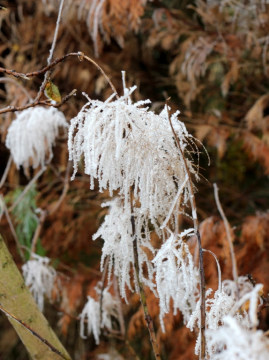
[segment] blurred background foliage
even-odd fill
[[[269,289],[269,216],[268,210],[269,187],[269,5],[263,0],[195,0],[191,1],[163,0],[103,0],[66,0],[54,57],[59,57],[69,52],[81,51],[95,60],[107,73],[118,91],[122,92],[121,69],[127,72],[127,86],[138,85],[134,100],[150,98],[153,110],[160,111],[168,97],[172,110],[180,109],[181,117],[190,132],[204,144],[210,156],[210,167],[204,150],[201,146],[200,166],[201,180],[197,185],[198,212],[201,224],[203,246],[215,252],[220,260],[224,278],[231,278],[231,265],[223,223],[218,216],[213,194],[212,183],[217,182],[223,207],[234,230],[234,240],[240,275],[251,273],[255,281],[264,283],[266,294]],[[33,236],[40,221],[40,209],[49,212],[40,229],[38,251],[53,259],[61,281],[61,289],[55,289],[54,304],[47,304],[45,313],[74,359],[150,359],[152,355],[138,296],[130,294],[130,303],[123,306],[126,330],[124,334],[104,334],[101,345],[96,348],[93,339],[81,340],[78,335],[78,316],[89,294],[100,279],[99,264],[102,240],[92,242],[91,237],[105,216],[105,212],[100,206],[108,194],[89,190],[89,178],[81,173],[65,187],[71,173],[66,146],[66,134],[62,134],[56,144],[52,163],[23,200],[10,214],[20,244],[29,248]],[[0,2],[6,9],[0,11],[0,66],[24,73],[40,69],[45,66],[53,37],[59,4],[53,0],[17,0]],[[54,69],[52,79],[63,97],[76,88],[79,93],[60,108],[69,121],[86,101],[81,92],[86,92],[91,98],[106,99],[111,92],[100,72],[87,63],[71,58]],[[163,359],[194,359],[193,350],[196,337],[183,326],[181,316],[169,314],[166,319],[166,334],[161,333],[158,320],[158,302],[148,290],[149,309],[156,325],[158,340],[161,345]],[[12,105],[24,105],[28,100],[22,87],[34,98],[43,79],[39,76],[28,81],[16,79],[0,74],[0,93],[1,107]],[[26,359],[27,355],[6,320],[1,317],[0,353],[3,359]],[[25,173],[12,164],[2,190],[8,207],[35,173],[32,169]],[[0,176],[4,173],[9,157],[5,144],[7,129],[14,117],[12,113],[0,114],[0,158]],[[1,222],[1,231],[20,268],[22,263],[7,219],[3,216]],[[207,285],[216,288],[217,280],[215,264],[205,255]],[[260,314],[262,329],[268,329],[269,315],[265,308]],[[51,216],[50,212],[66,187],[64,199]],[[188,219],[182,217],[182,226],[188,224]]]

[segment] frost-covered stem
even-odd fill
[[[108,256],[105,261],[104,268],[102,275],[101,283],[100,296],[99,302],[100,316],[100,324],[102,324],[103,314],[103,294],[105,286],[105,282],[107,271],[109,260]]]
[[[64,1],[65,0],[61,0],[61,2],[59,8],[57,20],[53,40],[50,51],[49,52],[49,56],[47,60],[47,64],[49,65],[51,63],[53,55],[55,48],[57,38],[58,34],[59,28],[61,17]]]
[[[237,286],[237,292],[238,290],[238,274],[236,261],[231,232],[230,226],[222,207],[219,199],[218,188],[216,183],[213,184],[214,188],[214,194],[217,207],[222,219],[224,223],[226,233],[229,245],[232,264],[233,277],[235,282]]]
[[[47,65],[50,65],[52,61],[53,55],[55,48],[58,34],[59,28],[62,12],[64,1],[65,0],[61,0],[59,8],[58,14],[55,31],[54,30],[54,35],[53,40],[50,51],[49,52],[49,56],[47,60]],[[44,79],[41,85],[38,93],[35,99],[35,100],[39,100],[41,97],[45,89],[47,83],[51,74],[51,70],[48,70],[45,74]]]
[[[134,261],[134,265],[138,287],[139,288],[140,300],[143,308],[144,314],[144,316],[150,336],[150,339],[155,358],[156,360],[161,359],[160,355],[157,341],[152,319],[149,313],[146,301],[146,297],[143,285],[140,279],[139,268],[139,257],[138,252],[137,241],[135,225],[135,220],[133,214],[132,199],[131,202],[131,219],[132,231],[133,241]]]
[[[205,360],[205,351],[206,347],[205,332],[206,316],[205,293],[205,277],[203,261],[203,251],[201,243],[201,239],[198,222],[197,215],[197,210],[193,186],[191,179],[191,177],[187,163],[177,135],[173,127],[168,106],[167,107],[168,117],[171,129],[173,133],[180,155],[182,162],[183,162],[184,170],[188,177],[188,188],[190,195],[190,201],[192,212],[192,216],[195,233],[197,239],[199,250],[199,262],[200,284],[200,299],[201,297],[200,314],[201,319],[200,322],[200,331],[201,335],[200,352],[200,360]]]
[[[3,175],[0,182],[0,188],[2,187],[5,182],[6,179],[12,162],[12,157],[10,154],[8,161]]]
[[[15,207],[16,207],[26,194],[34,183],[35,183],[38,179],[43,173],[46,169],[46,167],[42,167],[31,180],[24,189],[23,191],[17,199],[9,209],[9,211],[13,211]]]
[[[118,280],[116,276],[114,274],[113,281],[113,286],[116,298],[117,298],[117,309],[119,316],[118,321],[119,319],[120,331],[121,334],[124,338],[126,334],[126,330],[125,326],[123,313],[121,300],[120,298],[118,284]]]

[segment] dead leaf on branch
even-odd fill
[[[230,69],[226,75],[224,77],[221,86],[222,95],[225,97],[227,96],[230,86],[236,82],[238,78],[239,72],[239,66],[237,61],[233,61],[231,65]]]
[[[224,127],[213,126],[211,125],[203,124],[201,125],[197,125],[195,129],[196,133],[196,137],[201,141],[202,141],[206,138],[208,140],[208,144],[211,146],[215,147],[217,150],[218,155],[220,159],[223,158],[227,148],[227,141],[231,133],[229,129]]]
[[[259,138],[253,134],[247,131],[243,133],[242,138],[243,142],[243,146],[249,156],[254,160],[259,162],[263,166],[265,170],[265,174],[268,175],[269,173],[269,147],[267,143],[262,139]]]
[[[251,108],[246,115],[245,119],[247,124],[247,128],[250,130],[261,130],[264,132],[269,129],[269,94],[265,94],[259,98]]]

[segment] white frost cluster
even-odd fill
[[[108,272],[110,277],[112,270],[112,266],[114,269],[114,273],[118,278],[121,296],[127,301],[126,292],[126,287],[132,290],[132,287],[130,277],[130,271],[134,266],[133,239],[132,231],[131,216],[132,216],[130,208],[125,208],[121,199],[117,197],[102,205],[105,206],[109,206],[109,212],[104,221],[93,238],[93,240],[97,239],[99,236],[105,241],[102,249],[101,270],[103,270],[104,262],[106,257],[109,256],[109,265]],[[134,219],[135,223],[139,257],[140,275],[142,281],[151,287],[153,287],[152,281],[153,279],[153,267],[146,254],[143,250],[147,248],[150,252],[154,252],[154,250],[150,244],[150,234],[147,222],[140,213],[139,209],[135,209]],[[144,263],[147,267],[148,279],[144,279],[142,270]]]
[[[207,353],[209,359],[226,359],[226,357],[218,357],[221,349],[225,349],[227,347],[219,345],[219,334],[225,334],[225,331],[231,337],[231,330],[227,331],[227,327],[225,324],[225,319],[232,319],[232,321],[229,320],[229,324],[233,323],[238,325],[238,329],[242,329],[242,333],[246,334],[250,331],[254,333],[251,329],[255,329],[258,325],[257,310],[260,300],[259,292],[261,291],[263,285],[259,284],[253,288],[252,284],[248,281],[247,277],[238,277],[238,289],[236,283],[231,280],[224,280],[220,288],[215,292],[212,298],[212,289],[207,290],[206,295],[206,334]],[[196,308],[190,317],[187,327],[192,331],[196,326],[200,327],[200,299],[197,303]],[[195,353],[199,355],[200,345],[200,336],[199,334],[196,344]],[[242,357],[242,359],[252,359],[252,357]],[[237,359],[237,357],[232,357],[230,354],[230,359]],[[229,351],[233,352],[235,350],[227,348]],[[239,341],[237,338],[235,342]],[[232,337],[235,339],[234,334]]]
[[[31,164],[35,169],[39,166],[45,166],[45,163],[50,161],[52,157],[52,147],[59,132],[59,127],[67,127],[67,123],[64,114],[55,108],[53,107],[46,108],[44,107],[38,106],[36,107],[27,109],[17,113],[16,118],[9,127],[6,139],[6,146],[10,149],[12,157],[18,169],[21,166],[28,168]]]
[[[100,309],[100,301],[95,301],[92,297],[88,296],[88,300],[84,307],[80,316],[80,336],[85,339],[89,335],[93,334],[96,344],[99,344],[100,340],[101,329],[105,328],[112,331],[112,319],[118,319],[118,306],[117,301],[111,294],[108,287],[103,290],[102,305],[102,309]],[[100,290],[96,288],[97,294],[98,292],[100,296]],[[101,311],[102,313],[102,322],[101,319]],[[84,334],[87,333],[87,335]]]
[[[163,331],[165,331],[163,320],[164,313],[170,313],[170,300],[173,299],[174,314],[179,309],[183,315],[185,324],[189,320],[190,316],[195,309],[198,296],[198,290],[199,276],[197,268],[194,267],[192,256],[189,251],[188,245],[183,241],[184,237],[193,235],[193,229],[189,229],[176,236],[172,234],[161,247],[153,261],[156,268],[156,278],[157,290],[160,300],[160,321]]]
[[[136,276],[132,281],[131,274],[135,273],[134,240],[137,245],[139,272],[139,280],[153,291],[160,299],[161,312],[160,317],[163,327],[163,315],[169,311],[169,303],[173,298],[174,312],[180,309],[183,313],[186,321],[195,307],[197,292],[197,269],[193,266],[192,256],[183,240],[183,236],[191,236],[192,230],[178,236],[173,235],[167,240],[169,233],[178,229],[178,215],[190,199],[189,174],[193,174],[198,178],[197,170],[192,163],[192,153],[198,153],[194,139],[188,133],[184,124],[178,120],[179,111],[170,116],[167,105],[160,114],[156,114],[148,109],[149,100],[132,103],[130,98],[136,87],[126,89],[123,75],[124,95],[116,98],[116,94],[111,95],[105,102],[88,99],[88,103],[84,106],[76,117],[71,120],[68,139],[69,158],[74,164],[73,178],[75,177],[81,158],[84,157],[85,173],[89,175],[92,190],[94,186],[94,180],[98,181],[100,191],[108,190],[111,197],[116,193],[117,197],[102,206],[109,206],[109,212],[93,239],[100,237],[105,241],[102,249],[101,270],[103,270],[105,258],[109,258],[108,269],[109,277],[113,271],[118,279],[121,296],[127,301],[126,289],[139,291]],[[151,233],[154,229],[164,243],[158,254],[151,242]],[[89,299],[89,311],[94,312],[95,302]],[[97,339],[97,328],[91,327]],[[171,128],[171,121],[175,134]]]
[[[41,311],[43,311],[44,305],[44,297],[47,296],[50,300],[57,273],[55,269],[49,265],[50,259],[46,257],[42,257],[33,253],[33,259],[26,262],[22,267],[23,274],[25,281],[25,283],[29,288],[31,292]]]
[[[178,210],[178,204],[186,202],[189,197],[186,174],[183,160],[180,156],[169,122],[167,107],[158,115],[148,109],[145,105],[151,102],[148,100],[131,103],[130,96],[136,87],[130,89],[124,89],[125,95],[114,100],[115,93],[106,101],[91,100],[86,104],[75,118],[71,120],[68,145],[69,149],[69,157],[74,163],[74,176],[77,171],[81,156],[84,155],[85,173],[90,175],[92,189],[94,185],[94,179],[98,180],[100,191],[108,189],[111,196],[115,190],[123,197],[126,205],[130,200],[130,189],[133,188],[134,198],[140,200],[140,211],[145,214],[157,230],[164,222],[168,214],[175,214]],[[186,147],[192,140],[183,123],[178,121],[178,112],[170,116],[176,133],[179,139],[182,152],[186,151]],[[194,172],[191,162],[187,161],[190,172]]]
[[[209,332],[207,336],[207,343],[209,348],[213,349],[210,359],[213,360],[267,360],[269,352],[269,340],[261,330],[253,330],[244,328],[237,319],[230,316],[228,316],[223,319],[223,325],[216,331]]]

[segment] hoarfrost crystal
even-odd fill
[[[139,199],[141,212],[147,212],[148,217],[157,230],[166,219],[167,213],[174,214],[178,211],[178,203],[186,203],[189,197],[188,188],[186,184],[186,172],[169,125],[169,117],[167,107],[158,115],[148,109],[145,105],[151,102],[148,100],[131,103],[130,96],[136,87],[129,89],[124,88],[124,95],[113,101],[115,93],[106,101],[91,100],[86,104],[75,118],[71,120],[71,125],[69,129],[69,157],[74,163],[74,176],[78,169],[78,164],[82,155],[84,155],[85,167],[85,173],[90,175],[92,189],[94,179],[98,179],[100,191],[108,189],[111,196],[115,190],[119,190],[119,195],[123,197],[126,205],[130,198],[130,191],[132,187],[135,199]],[[186,152],[187,146],[192,140],[183,123],[177,120],[178,112],[171,116],[171,121],[179,139],[182,151]],[[195,172],[191,161],[187,161],[190,172]],[[175,204],[175,197],[178,201]]]
[[[160,300],[160,320],[163,331],[164,331],[163,315],[170,312],[170,300],[173,300],[174,313],[179,309],[182,313],[184,317],[184,321],[187,322],[195,308],[198,295],[198,284],[199,280],[198,275],[198,271],[194,266],[191,253],[190,255],[188,246],[183,240],[184,236],[189,236],[193,234],[193,229],[189,229],[178,236],[171,234],[168,240],[164,243],[153,261],[156,267],[156,277],[157,289]]]
[[[52,147],[59,132],[59,127],[67,127],[67,123],[64,114],[55,108],[52,107],[46,108],[38,106],[36,107],[27,109],[17,113],[16,118],[9,127],[5,145],[10,149],[13,159],[18,169],[21,166],[28,168],[31,164],[35,169],[39,166],[45,166],[45,163],[51,160],[52,156]]]
[[[255,334],[255,329],[258,324],[257,313],[257,308],[259,301],[259,293],[263,285],[259,284],[253,287],[246,277],[239,277],[237,285],[233,280],[226,280],[222,282],[220,287],[212,297],[213,289],[208,289],[206,293],[206,306],[207,310],[206,317],[206,333],[207,353],[209,359],[231,359],[236,358],[231,355],[236,350],[227,348],[228,343],[222,346],[220,344],[225,336],[229,336],[237,340],[231,340],[229,347],[234,342],[240,342],[235,336],[231,336],[231,327],[228,331],[229,326],[236,328],[238,332],[242,332],[242,336],[248,337],[252,329]],[[197,302],[196,308],[190,318],[187,326],[192,332],[196,325],[200,326],[200,301]],[[195,353],[199,354],[200,338],[200,334],[196,343]],[[225,349],[228,351],[222,355],[216,355]],[[242,359],[256,359],[256,357],[244,357],[243,355]],[[226,318],[229,322],[224,323]],[[257,335],[258,339],[261,336]]]
[[[80,316],[80,336],[85,339],[86,337],[85,332],[89,335],[93,333],[95,340],[96,344],[99,344],[100,340],[101,328],[105,328],[112,331],[112,318],[116,319],[119,317],[118,312],[117,300],[113,297],[109,291],[109,286],[103,290],[102,305],[102,309],[100,309],[100,301],[95,301],[92,297],[88,296],[88,300],[84,307]],[[97,286],[96,291],[99,295],[101,291]],[[101,319],[101,312],[102,314],[102,322]],[[87,325],[84,323],[87,322]]]
[[[104,261],[107,256],[109,257],[109,277],[112,271],[112,267],[114,267],[114,273],[118,278],[121,296],[127,301],[126,292],[126,287],[132,290],[130,275],[130,270],[133,269],[134,264],[133,241],[132,228],[130,219],[132,215],[130,208],[124,208],[122,199],[116,197],[116,198],[102,205],[105,206],[109,206],[109,213],[95,235],[94,233],[93,240],[94,240],[101,236],[104,241],[104,244],[102,249],[101,270],[103,270]],[[152,265],[143,249],[146,248],[151,252],[155,252],[150,243],[150,236],[146,220],[139,213],[139,209],[136,209],[136,213],[134,219],[136,226],[136,233],[138,244],[138,249],[141,269],[140,274],[142,280],[152,287],[153,271]],[[143,264],[147,264],[148,282],[142,275],[142,271]]]
[[[57,273],[54,268],[49,265],[50,259],[46,257],[42,257],[35,254],[33,254],[33,259],[26,262],[22,267],[23,274],[26,284],[29,288],[39,307],[41,311],[43,311],[44,305],[44,299],[45,295],[50,299]]]
[[[224,325],[220,327],[217,331],[211,331],[207,337],[208,347],[213,349],[210,359],[213,360],[229,360],[233,359],[240,360],[267,360],[269,352],[269,340],[261,330],[252,330],[244,328],[237,319],[227,315],[223,320]]]

